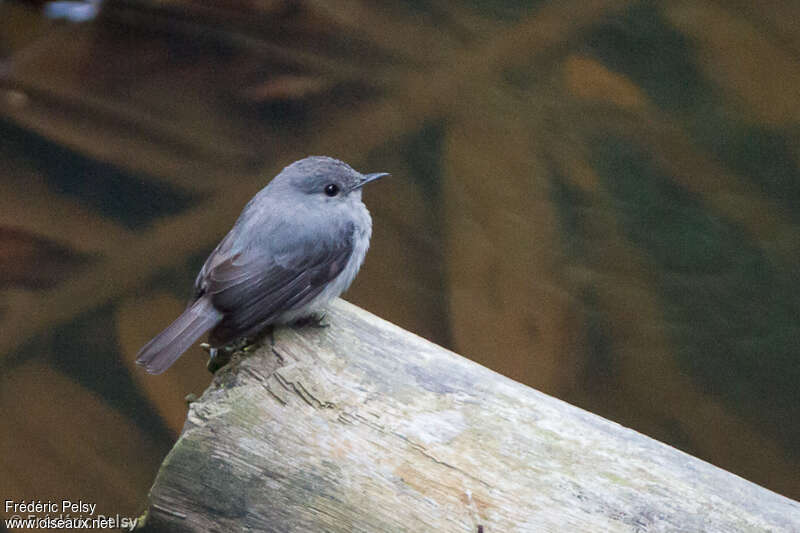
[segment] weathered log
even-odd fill
[[[330,307],[328,328],[278,328],[257,351],[238,357],[218,372],[201,398],[191,404],[181,437],[165,460],[151,491],[144,531],[322,531],[395,532],[631,531],[664,532],[800,531],[800,504],[642,435],[512,381],[340,300]]]

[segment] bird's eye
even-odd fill
[[[337,184],[331,183],[326,186],[324,190],[325,194],[330,197],[334,197],[338,194],[340,189],[339,188]]]

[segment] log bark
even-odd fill
[[[217,373],[202,397],[191,404],[183,432],[162,466],[152,488],[143,531],[418,532],[673,531],[800,531],[800,504],[640,434],[524,386],[420,338],[339,299],[329,308],[327,328],[278,328],[256,351],[238,356]]]

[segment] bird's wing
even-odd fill
[[[347,224],[335,232],[323,232],[328,238],[311,238],[295,234],[269,240],[270,244],[249,247],[222,260],[210,258],[199,282],[201,290],[224,316],[221,326],[233,335],[247,335],[273,321],[283,312],[299,308],[308,303],[324,289],[327,283],[336,278],[348,263],[353,250],[354,225]]]

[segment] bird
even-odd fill
[[[310,156],[288,165],[248,202],[232,228],[209,255],[196,278],[192,297],[183,313],[170,325],[141,348],[135,361],[150,374],[162,374],[198,339],[209,330],[208,344],[215,349],[255,335],[271,325],[292,324],[315,318],[329,302],[344,292],[352,283],[366,256],[372,232],[372,218],[362,199],[362,186],[390,174],[383,172],[362,174],[344,162],[327,156]]]

